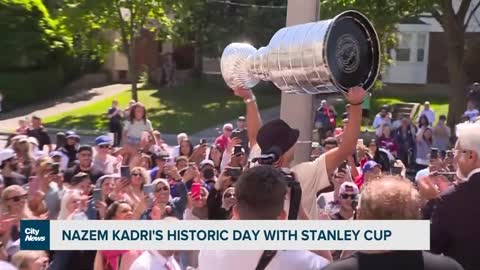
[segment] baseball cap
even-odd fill
[[[108,136],[106,135],[100,135],[102,136],[98,136],[95,140],[95,144],[98,146],[107,145],[112,145],[113,143],[112,139]]]
[[[112,174],[110,175],[104,175],[100,177],[97,181],[95,185],[96,188],[101,188],[102,185],[105,180],[108,179],[112,178],[113,179],[120,178],[120,175],[116,174]]]
[[[237,120],[240,121],[245,121],[246,120],[245,116],[239,116]]]
[[[37,146],[39,145],[39,144],[38,140],[34,137],[28,137],[28,142]]]
[[[376,162],[372,160],[369,161],[364,164],[362,169],[363,173],[365,173],[371,171],[376,167],[382,168],[381,167],[381,165]]]
[[[0,164],[5,161],[10,159],[16,156],[16,153],[11,149],[4,149],[0,151]]]
[[[65,131],[65,136],[67,139],[72,138],[76,139],[80,139],[80,137],[77,133],[76,135],[76,132],[71,130],[66,132]]]
[[[257,137],[257,143],[261,150],[262,154],[265,154],[272,150],[272,147],[279,147],[283,153],[287,152],[290,148],[294,146],[298,139],[299,135],[299,130],[293,129],[284,121],[280,119],[276,119],[269,122],[263,125],[258,132]]]
[[[52,151],[52,153],[51,151],[49,155],[51,158],[56,157],[60,157],[64,155],[59,151]]]
[[[233,125],[229,123],[225,124],[224,123],[223,130],[233,130]]]
[[[208,165],[212,165],[210,166],[215,167],[215,165],[213,161],[208,159],[204,160],[200,163],[200,168],[201,170],[204,166]]]
[[[349,182],[345,182],[340,186],[339,193],[340,194],[347,193],[347,192],[351,194],[359,194],[359,189],[356,185],[355,183]]]
[[[430,102],[429,101],[425,101],[424,105],[430,105]]]

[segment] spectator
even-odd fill
[[[382,105],[380,112],[375,116],[373,124],[373,128],[377,131],[374,133],[378,136],[381,136],[382,132],[382,126],[385,124],[391,125],[392,123],[392,116],[390,112],[389,113],[389,109],[388,105],[384,105],[383,107]]]
[[[215,164],[210,160],[205,160],[200,163],[201,178],[203,182],[206,186],[209,191],[211,191],[216,181],[216,175]]]
[[[19,121],[19,125],[17,129],[16,130],[16,134],[21,135],[27,135],[28,125],[28,124],[27,120],[24,119],[20,119]]]
[[[436,116],[434,111],[430,108],[430,104],[429,101],[425,101],[423,110],[420,112],[419,117],[424,116],[426,116],[430,125],[433,125],[436,119]]]
[[[104,174],[119,174],[119,167],[121,164],[121,158],[117,158],[113,157],[110,153],[113,145],[113,142],[110,137],[106,135],[103,135],[96,138],[95,141],[96,149],[96,153],[93,159],[92,167],[96,170],[100,171]]]
[[[418,128],[419,130],[424,129],[429,127],[434,123],[429,122],[429,121],[426,115],[421,115],[418,120]]]
[[[362,170],[362,174],[358,176],[355,180],[355,183],[359,189],[362,189],[362,186],[367,183],[381,176],[382,172],[382,168],[380,164],[379,164],[373,160],[370,160],[363,165]]]
[[[351,176],[349,174],[348,168],[343,169],[339,168],[334,174],[332,178],[332,182],[334,191],[329,192],[325,192],[318,195],[317,202],[320,211],[324,211],[326,215],[330,216],[339,211],[339,205],[338,200],[340,192],[340,187],[343,183],[348,182],[352,182]]]
[[[74,166],[77,159],[78,150],[80,146],[79,144],[80,142],[80,137],[74,132],[76,131],[67,131],[65,134],[66,139],[66,143],[60,148],[58,150],[68,157],[69,162],[68,160],[69,167],[70,167]]]
[[[245,116],[239,116],[237,120],[237,128],[233,130],[231,137],[232,139],[235,138],[240,138],[240,143],[245,151],[246,156],[248,156],[250,152],[248,136],[248,133],[246,127],[246,120]]]
[[[179,151],[179,156],[183,156],[189,158],[192,156],[193,152],[193,146],[190,140],[189,139],[185,139],[181,141]]]
[[[52,158],[53,162],[59,164],[59,171],[63,173],[64,172],[67,170],[68,166],[68,157],[65,156],[62,152],[58,151],[52,151],[51,153],[50,151],[49,157]]]
[[[171,159],[170,158],[168,152],[157,152],[159,153],[154,153],[152,156],[152,161],[154,162],[155,166],[154,168],[149,171],[151,179],[164,178],[164,179],[168,177],[165,172],[165,167],[167,163],[167,161]]]
[[[219,146],[222,152],[227,148],[228,144],[229,141],[232,134],[233,129],[233,125],[229,123],[226,124],[225,123],[222,129],[223,132],[222,135],[218,136],[215,141],[215,144]]]
[[[375,139],[371,139],[367,144],[368,149],[366,158],[363,159],[360,163],[361,167],[364,167],[363,166],[367,161],[372,160],[379,164],[380,165],[382,170],[388,172],[390,172],[390,166],[392,159],[389,155],[388,151],[385,150],[380,147],[378,143]]]
[[[19,167],[21,168],[19,172],[19,173],[27,178],[32,174],[33,166],[34,168],[35,158],[32,149],[33,148],[28,139],[24,137],[16,142],[12,147],[16,154],[18,161]]]
[[[71,189],[80,191],[82,195],[83,194],[86,195],[90,194],[92,186],[91,184],[91,180],[89,177],[89,175],[83,172],[80,172],[74,176],[70,184],[71,185]]]
[[[281,220],[286,219],[287,214],[284,210],[285,197],[287,193],[287,187],[285,176],[277,169],[271,166],[258,166],[245,171],[235,185],[235,194],[237,199],[237,203],[234,208],[234,215],[236,219],[243,220]],[[256,269],[261,257],[266,257],[269,252],[255,251],[229,251],[225,250],[211,251],[207,251],[201,250],[199,257],[199,268],[213,270],[222,269],[228,269],[232,270],[241,269]],[[321,269],[329,263],[326,259],[308,251],[276,251],[267,265],[262,269]]]
[[[59,174],[56,175],[52,174],[52,170],[53,160],[47,157],[43,157],[37,161],[35,170],[36,172],[36,176],[29,184],[30,187],[29,192],[34,192],[36,188],[43,194],[43,198],[36,203],[30,203],[31,209],[35,209],[37,215],[43,214],[48,211],[48,219],[55,219],[59,213],[60,209],[60,200],[62,195],[63,185],[63,177]]]
[[[12,258],[12,264],[20,270],[40,270],[48,268],[49,259],[45,251],[31,251],[23,250],[16,253]]]
[[[134,156],[139,147],[141,140],[144,135],[144,133],[148,133],[153,139],[156,145],[157,144],[156,139],[153,133],[153,129],[152,125],[150,121],[147,117],[147,112],[145,107],[141,103],[137,103],[131,107],[128,121],[125,122],[124,130],[122,136],[124,142],[123,144],[127,152],[129,157]]]
[[[379,137],[378,142],[381,148],[388,150],[393,156],[397,156],[397,150],[398,148],[396,143],[391,133],[391,129],[389,125],[383,125],[382,132],[381,136]]]
[[[332,220],[354,220],[354,214],[356,210],[356,206],[358,202],[359,188],[353,183],[349,182],[345,182],[340,186],[339,191],[338,203],[339,205],[339,211],[333,214],[331,217]]]
[[[214,188],[210,190],[209,195],[207,200],[208,210],[208,220],[225,220],[231,218],[231,212],[226,209],[222,208],[223,195],[226,191],[226,190],[234,185],[238,179],[242,171],[239,168],[227,167],[222,172],[219,177],[215,184]]]
[[[415,129],[411,123],[410,119],[407,117],[402,117],[400,127],[394,131],[394,138],[397,145],[397,156],[402,162],[404,164],[408,167],[414,164],[414,158],[416,143],[415,137],[416,133]]]
[[[119,108],[117,100],[113,100],[112,103],[112,107],[108,109],[107,116],[109,119],[109,131],[114,134],[114,146],[119,146],[121,141],[122,141],[122,133],[123,129],[122,124],[123,115],[123,111]]]
[[[479,110],[477,109],[475,104],[474,101],[470,100],[467,103],[467,109],[464,113],[464,116],[468,117],[471,122],[475,121],[479,115]]]
[[[58,220],[86,220],[87,218],[86,214],[85,214],[88,196],[84,195],[82,191],[78,189],[73,189],[66,192],[61,201],[61,205],[60,212],[58,216]]]
[[[441,115],[437,124],[433,129],[433,147],[434,147],[440,150],[442,154],[442,157],[445,157],[445,154],[448,149],[450,149],[449,145],[451,136],[451,132],[450,128],[446,124],[446,117],[445,115]]]
[[[478,190],[480,190],[480,135],[480,127],[478,124],[466,123],[457,125],[457,135],[458,139],[455,149],[455,159],[458,164],[457,174],[464,182],[456,188],[452,187],[442,194],[440,199],[433,213],[431,224],[431,249],[434,253],[443,254],[451,257],[456,260],[467,270],[480,269],[480,262],[478,259],[478,250],[477,246],[480,240],[480,234],[477,233],[480,226],[480,208],[477,206],[479,201]]]
[[[221,165],[223,157],[223,154],[219,146],[214,144],[210,147],[210,149],[208,157],[209,160],[213,161],[215,169],[218,171],[221,171]]]
[[[322,140],[327,137],[332,136],[327,134],[332,133],[336,126],[336,122],[335,117],[336,117],[336,113],[333,107],[328,105],[327,101],[326,100],[322,100],[320,105],[318,109],[317,110],[315,118],[315,127],[318,129],[319,139]]]
[[[3,215],[8,216],[13,216],[19,219],[32,219],[33,215],[27,204],[28,194],[26,190],[20,186],[16,185],[11,185],[3,190],[1,194],[2,204],[3,208],[2,211]],[[14,225],[19,229],[18,224]]]
[[[18,166],[18,161],[17,157],[15,153],[12,149],[4,149],[0,151],[0,164],[1,174],[3,178],[5,187],[12,185],[24,185],[27,181],[26,177],[18,173],[17,174]]]
[[[417,134],[416,139],[417,144],[416,145],[416,159],[417,171],[424,169],[429,166],[429,154],[431,149],[433,145],[433,133],[431,129],[429,128],[421,128]]]
[[[322,145],[322,153],[325,153],[329,151],[338,147],[338,142],[336,138],[332,137],[329,137],[325,139]]]
[[[64,132],[59,132],[57,133],[56,134],[56,138],[55,151],[57,151],[61,148],[66,144],[66,136]]]
[[[157,251],[146,251],[141,254],[134,262],[129,270],[179,270],[181,269],[174,256],[175,252],[166,250],[159,250]]]
[[[172,158],[176,158],[176,157],[180,156],[180,149],[182,141],[186,140],[188,139],[188,135],[185,133],[181,133],[177,135],[177,145],[172,149],[171,156]]]
[[[152,184],[154,188],[154,194],[153,205],[146,210],[143,214],[141,219],[156,220],[160,220],[167,216],[173,216],[179,219],[183,218],[184,213],[187,203],[187,192],[185,184],[181,181],[175,184],[175,188],[180,197],[170,198],[170,185],[166,179],[156,179]]]
[[[129,270],[134,261],[140,256],[141,252],[135,251],[118,250],[116,251],[97,251],[95,258],[93,270],[106,270],[110,269],[119,270]],[[106,213],[105,220],[133,220],[133,211],[132,207],[128,202],[124,201],[118,201],[110,205]]]
[[[88,174],[93,184],[102,176],[105,174],[92,166],[93,151],[92,147],[87,145],[79,146],[78,155],[78,164],[66,170],[64,174],[64,179],[65,183],[70,183],[74,175],[80,172],[83,172]]]
[[[144,201],[145,193],[144,195],[143,189],[144,185],[151,183],[151,179],[148,173],[144,168],[140,167],[136,167],[131,170],[130,177],[130,181],[126,183],[128,183],[128,187],[125,195],[126,199],[134,208],[134,213],[136,220],[142,214],[145,209],[142,209],[142,207],[139,207],[139,204]],[[145,205],[142,206],[145,207]]]
[[[39,143],[39,150],[44,151],[44,146],[47,146],[48,150],[48,153],[52,151],[51,139],[50,138],[48,134],[46,129],[42,126],[41,118],[36,116],[32,116],[32,120],[31,126],[27,131],[27,136],[36,138]]]
[[[388,176],[378,181],[371,181],[362,189],[361,198],[358,210],[358,219],[363,220],[407,220],[420,219],[420,196],[413,186],[409,181]],[[462,270],[463,268],[455,261],[447,257],[435,255],[424,251],[390,251],[361,251],[346,259],[333,263],[325,268],[325,270],[368,270],[385,269],[398,270],[403,269],[430,270]]]

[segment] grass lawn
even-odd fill
[[[209,77],[201,80],[196,80],[185,85],[172,88],[163,88],[159,89],[147,88],[138,91],[139,99],[147,108],[148,116],[155,128],[164,133],[196,132],[222,122],[231,120],[245,113],[245,105],[241,99],[233,95],[232,91],[226,86],[222,79]],[[117,99],[121,107],[125,108],[131,99],[131,92],[127,90],[115,96],[71,111],[49,117],[44,119],[45,125],[49,127],[95,130],[108,130],[108,121],[105,115],[113,99]],[[254,88],[261,109],[272,107],[280,104],[280,92],[270,85],[265,84]]]

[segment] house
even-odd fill
[[[445,84],[449,82],[446,57],[447,51],[443,28],[430,14],[424,14],[417,18],[406,19],[397,25],[398,33],[398,41],[397,48],[390,50],[390,54],[394,62],[388,67],[383,75],[384,82],[395,84]],[[478,81],[480,78],[480,68],[477,67],[480,62],[480,8],[474,14],[467,28],[465,36],[466,40],[465,67],[466,65],[467,76],[469,81]],[[457,10],[462,0],[453,0],[453,6]],[[472,10],[479,0],[473,0],[470,7]]]

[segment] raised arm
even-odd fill
[[[256,102],[256,98],[250,89],[237,88],[233,90],[236,96],[238,96],[242,98],[246,105],[246,113],[247,129],[249,141],[250,148],[256,144],[256,137],[259,130],[262,125],[262,121],[258,107]]]
[[[325,154],[326,166],[328,175],[331,175],[340,164],[355,152],[356,146],[360,133],[361,124],[362,116],[362,103],[366,92],[363,88],[359,87],[355,87],[350,89],[347,96],[347,100],[350,106],[348,107],[349,119],[348,123],[345,127],[343,134],[342,143],[336,148],[329,151]]]

